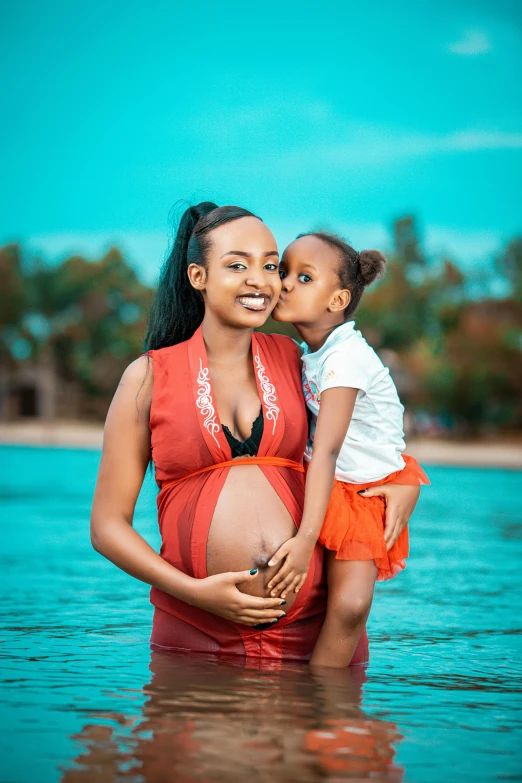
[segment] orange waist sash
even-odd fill
[[[304,474],[305,470],[302,464],[292,460],[280,457],[262,456],[252,456],[248,457],[241,457],[211,465],[202,468],[178,479],[161,483],[161,491],[197,475],[212,471],[212,470],[244,464],[253,465],[265,465],[288,468]]]

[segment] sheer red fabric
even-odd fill
[[[154,387],[150,419],[153,463],[160,491],[157,498],[158,516],[162,542],[160,555],[175,567],[195,578],[206,578],[207,540],[214,510],[230,467],[218,465],[231,459],[231,452],[221,427],[214,400],[203,336],[200,327],[190,340],[174,346],[147,352],[153,361]],[[306,581],[285,617],[271,629],[259,630],[233,623],[187,604],[153,587],[150,596],[155,609],[151,643],[160,647],[197,652],[231,654],[287,660],[306,660],[310,657],[324,618],[326,607],[326,588],[323,564],[323,548],[317,545]],[[307,417],[301,389],[298,353],[293,341],[283,336],[253,333],[252,351],[257,384],[264,415],[264,432],[257,456],[282,458],[302,463],[307,433]],[[277,465],[263,464],[260,468],[286,507],[296,526],[300,524],[304,498],[304,475],[298,471]],[[351,663],[364,663],[368,658],[368,643],[365,631]],[[214,464],[218,467],[207,472],[196,472]]]

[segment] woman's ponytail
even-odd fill
[[[206,234],[221,224],[243,217],[251,216],[256,217],[252,213],[239,207],[228,206],[219,208],[213,202],[203,202],[188,208],[182,215],[172,249],[161,270],[158,287],[151,305],[148,328],[145,343],[146,350],[157,349],[177,344],[190,338],[201,324],[204,314],[204,301],[201,293],[191,286],[187,271],[190,263],[206,264],[206,256],[210,243]]]

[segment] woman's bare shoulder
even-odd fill
[[[147,354],[143,354],[129,364],[123,372],[121,382],[129,383],[131,384],[144,381],[146,377],[153,377],[153,366],[151,357]]]
[[[111,403],[105,423],[102,461],[107,466],[118,475],[117,480],[112,473],[111,483],[118,481],[124,476],[133,475],[132,471],[137,470],[141,480],[150,456],[151,437],[150,432],[150,413],[152,401],[152,392],[153,378],[150,358],[144,355],[129,364],[123,373]]]
[[[147,419],[151,406],[154,381],[153,372],[153,363],[150,356],[144,354],[129,364],[123,373],[116,391],[111,408],[121,409],[130,406],[140,414],[144,414]]]

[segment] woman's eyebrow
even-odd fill
[[[238,250],[229,250],[220,257],[223,258],[229,255],[236,255],[248,258],[252,258],[255,254],[246,251]],[[272,250],[274,251],[268,251],[263,254],[265,257],[276,256],[278,257],[279,255],[278,251]]]

